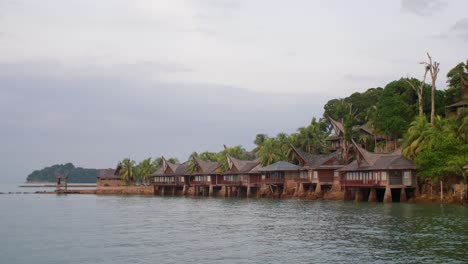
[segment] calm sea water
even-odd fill
[[[45,263],[49,264],[80,263],[335,263],[468,263],[468,208],[444,205],[386,204],[289,200],[162,197],[24,194],[4,195],[0,196],[0,263]]]

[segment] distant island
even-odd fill
[[[65,164],[59,164],[44,168],[40,170],[36,170],[27,176],[27,182],[56,182],[56,174],[61,174],[68,173],[68,182],[73,183],[96,183],[96,177],[99,175],[100,169],[95,169],[76,167],[71,163],[67,163]]]

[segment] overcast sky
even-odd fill
[[[22,181],[32,170],[58,163],[72,162],[78,166],[96,168],[114,167],[121,158],[128,157],[138,160],[151,156],[175,156],[184,161],[192,151],[220,151],[223,144],[252,148],[255,135],[263,132],[273,136],[282,131],[289,133],[309,123],[312,117],[321,117],[325,101],[385,84],[401,77],[413,76],[420,78],[423,72],[418,62],[425,60],[426,50],[442,65],[437,88],[445,89],[446,71],[468,57],[468,0],[338,1],[204,0],[98,0],[29,0],[0,0],[0,165],[2,169],[1,181]]]

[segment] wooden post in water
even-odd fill
[[[401,188],[400,197],[400,202],[407,202],[407,199],[405,187],[403,187]]]
[[[377,188],[373,187],[370,190],[369,196],[368,198],[368,202],[377,202],[377,198],[376,189]]]
[[[443,181],[440,181],[440,200],[443,201]]]
[[[357,188],[355,196],[355,201],[358,202],[362,202],[363,200],[363,195],[362,190],[361,188]]]
[[[391,203],[392,201],[392,195],[390,186],[387,184],[385,191],[384,198],[384,203]]]
[[[317,185],[315,189],[315,193],[316,197],[321,197],[322,192],[321,188],[321,184],[319,183],[317,183]]]

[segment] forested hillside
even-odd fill
[[[65,163],[67,164],[62,164],[50,166],[40,170],[36,170],[27,176],[27,182],[56,182],[56,174],[68,174],[68,182],[73,183],[95,183],[97,177],[99,173],[99,169],[88,169],[84,168],[76,167],[71,163]]]

